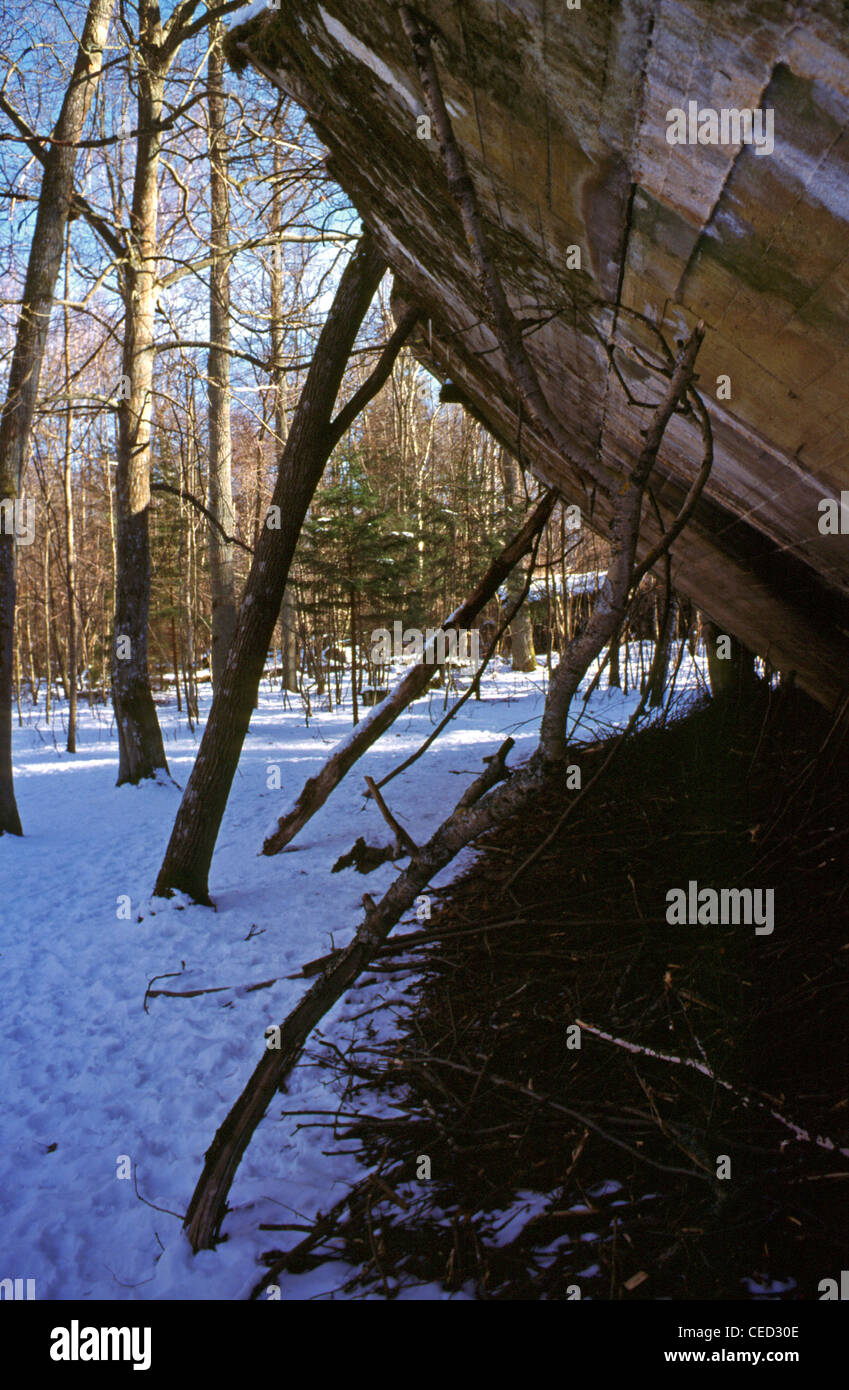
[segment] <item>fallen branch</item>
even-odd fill
[[[370,793],[384,818],[396,836],[397,848],[404,851],[413,857],[418,853],[418,846],[403,826],[398,822],[389,809],[377,785],[370,776],[366,776],[365,781]]]
[[[150,987],[156,980],[164,978],[176,978],[183,974],[185,967],[185,961],[181,962],[182,967],[181,971],[173,972],[168,972],[154,976],[148,983],[143,1000],[143,1008],[146,1013],[150,1013],[147,1007],[147,1000],[152,994]]]
[[[599,1135],[605,1141],[627,1152],[640,1161],[659,1171],[676,1174],[705,1181],[705,1176],[698,1171],[665,1164],[651,1158],[604,1129],[596,1122],[578,1111],[555,1100],[550,1096],[488,1071],[485,1079],[494,1086],[512,1091],[566,1116]],[[428,1055],[425,1060],[428,1066],[440,1066],[478,1078],[479,1072],[473,1068],[451,1060]],[[404,1062],[394,1058],[394,1065],[399,1068],[421,1066],[419,1059]]]
[[[365,717],[351,734],[339,744],[316,776],[307,780],[292,809],[279,819],[277,830],[265,840],[261,853],[268,855],[279,853],[300,831],[325,802],[353,765],[382,734],[414,699],[426,689],[436,671],[435,664],[421,661],[406,674],[391,693]],[[557,499],[557,491],[550,490],[540,500],[527,522],[496,558],[476,587],[456,612],[442,624],[442,631],[449,632],[468,628],[497,591],[504,579],[528,551],[548,520]]]
[[[248,993],[271,987],[281,977],[274,978],[245,986],[230,986],[203,988],[186,991],[173,991],[165,989],[146,991],[145,999],[162,996],[169,997],[194,998],[203,995],[240,990]]]
[[[507,817],[521,810],[542,784],[542,768],[534,764],[484,796],[485,786],[504,773],[505,744],[485,771],[467,791],[475,797],[474,804],[456,808],[385,893],[380,902],[367,908],[365,919],[347,947],[343,949],[279,1027],[274,1050],[267,1048],[243,1091],[215,1135],[186,1215],[186,1233],[195,1251],[213,1247],[227,1209],[226,1199],[244,1151],[277,1090],[284,1085],[312,1029],[369,965],[379,947],[430,880],[466,844]]]
[[[466,938],[513,926],[525,924],[526,918],[513,918],[508,920],[488,923],[475,927],[449,928],[434,928],[405,934],[383,944],[375,953],[375,959],[389,958],[407,949],[417,949],[438,940],[448,940],[458,937]],[[339,948],[320,957],[305,963],[298,973],[285,977],[289,979],[308,978],[319,973],[330,965],[343,948]]]
[[[826,1136],[814,1136],[775,1109],[772,1096],[761,1099],[755,1091],[745,1091],[718,1077],[706,1062],[701,1062],[694,1058],[681,1057],[618,1038],[577,1018],[574,1023],[581,1029],[627,1052],[649,1057],[696,1071],[708,1078],[711,1082],[735,1096],[746,1106],[753,1104],[767,1113],[779,1123],[791,1131],[799,1142],[806,1142],[849,1158],[849,1148],[842,1148]]]
[[[494,756],[484,760],[489,764],[484,772],[468,787],[457,803],[457,809],[465,809],[472,806],[492,787],[509,775],[505,767],[506,758],[516,742],[512,737],[508,737],[502,744]]]
[[[298,1271],[298,1267],[316,1246],[334,1233],[339,1217],[361,1197],[365,1197],[372,1188],[378,1187],[386,1196],[406,1210],[409,1204],[387,1184],[378,1169],[369,1174],[346,1193],[324,1214],[319,1212],[307,1235],[288,1252],[269,1252],[264,1258],[272,1261],[269,1269],[251,1292],[250,1298],[255,1301],[268,1286],[274,1284],[282,1273]],[[303,1229],[296,1227],[282,1227],[279,1229]],[[261,1226],[260,1229],[276,1229],[270,1226]],[[403,1175],[398,1165],[398,1177]],[[394,1170],[388,1170],[391,1177]]]

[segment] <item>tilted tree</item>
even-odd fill
[[[289,569],[307,509],[330,454],[360,410],[386,380],[394,360],[416,317],[412,311],[400,322],[367,381],[333,419],[332,412],[354,342],[387,265],[370,234],[365,233],[343,273],[325,322],[293,418],[280,464],[267,521],[274,523],[261,528],[220,687],[215,696],[197,757],[182,800],[155,887],[155,894],[166,896],[180,889],[199,902],[209,903],[208,876],[214,848],[257,695],[268,647],[279,613]]]

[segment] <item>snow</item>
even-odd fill
[[[596,593],[601,587],[606,577],[606,570],[600,571],[594,570],[567,575],[566,581],[567,593],[575,595]],[[534,578],[529,586],[528,601],[532,603],[540,601],[545,598],[547,592],[558,594],[562,591],[561,575],[551,572],[547,588],[545,578]],[[506,583],[497,592],[503,603],[507,599],[508,593]]]
[[[253,18],[265,11],[280,7],[274,5],[268,0],[252,0],[248,4],[232,13],[228,18],[228,28],[234,28],[246,23]]]
[[[384,844],[390,835],[373,802],[362,799],[364,774],[380,778],[417,747],[443,713],[443,691],[422,697],[395,722],[283,855],[259,856],[263,835],[351,726],[350,708],[327,713],[316,699],[308,728],[299,702],[284,710],[281,693],[264,684],[219,836],[209,886],[218,910],[149,898],[182,793],[169,779],[116,789],[117,742],[110,708],[81,703],[77,756],[64,753],[65,706],[57,704],[52,724],[24,702],[24,726],[13,731],[16,785],[25,838],[0,837],[4,1148],[0,1154],[1,1276],[35,1278],[37,1299],[244,1299],[265,1271],[258,1254],[298,1236],[258,1230],[260,1223],[296,1221],[327,1209],[363,1173],[350,1155],[327,1155],[329,1134],[281,1111],[332,1110],[340,1103],[326,1072],[304,1058],[256,1132],[232,1187],[224,1244],[192,1258],[180,1223],[213,1135],[261,1056],[267,1027],[280,1022],[311,982],[285,979],[304,963],[349,940],[362,919],[361,895],[381,896],[398,871],[390,863],[364,878],[352,869],[332,876],[331,865],[360,836]],[[486,673],[482,701],[470,700],[428,753],[386,790],[389,805],[420,843],[430,835],[508,732],[517,740],[511,763],[531,753],[548,678],[543,664],[533,676],[515,675],[500,663]],[[369,1016],[376,1040],[390,1036],[410,1001],[389,975],[346,994],[323,1022],[322,1033],[340,1046],[366,1025],[354,1016],[389,1000]],[[184,786],[200,741],[172,703],[158,707],[172,777]],[[309,1274],[284,1278],[283,1299],[334,1297],[351,1270],[332,1261]],[[638,696],[600,690],[581,729],[585,739],[625,722]],[[155,990],[225,989],[191,998],[147,997],[144,991]],[[434,882],[446,884],[474,857],[468,850]],[[405,1297],[448,1298],[427,1285]],[[270,790],[272,764],[280,767],[280,790]],[[211,700],[208,688],[201,693],[202,718]],[[245,988],[275,978],[268,989]]]

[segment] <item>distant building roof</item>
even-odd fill
[[[589,594],[598,592],[606,576],[606,571],[589,571],[567,575],[566,580],[567,593],[571,595]],[[546,581],[541,578],[534,578],[531,583],[528,598],[528,602],[538,602],[546,597]],[[548,587],[550,592],[560,593],[562,586],[560,574],[550,574]],[[505,601],[507,596],[506,584],[498,589],[498,596],[501,601]]]

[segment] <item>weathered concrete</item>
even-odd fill
[[[700,317],[709,325],[698,366],[717,444],[713,477],[692,525],[674,548],[674,581],[724,628],[786,670],[822,702],[832,705],[849,686],[849,538],[820,534],[818,503],[849,485],[849,5],[829,0],[810,6],[771,0],[584,0],[579,10],[562,0],[422,0],[417,7],[438,29],[435,51],[454,127],[467,159],[508,296],[520,317],[539,325],[525,339],[552,408],[571,432],[572,458],[559,457],[524,425],[521,452],[540,476],[555,481],[605,529],[610,488],[638,447],[645,414],[629,403],[610,366],[606,345],[612,335],[622,347],[616,359],[635,396],[656,399],[655,342],[642,314],[674,341]],[[303,105],[330,151],[329,168],[378,236],[407,297],[421,304],[431,324],[414,345],[422,360],[460,385],[481,418],[515,446],[518,430],[516,391],[491,332],[434,140],[419,139],[424,104],[407,42],[393,0],[282,0],[284,10],[267,12],[232,32],[230,56],[251,62]],[[774,151],[761,155],[750,145],[669,145],[666,113],[691,101],[701,108],[774,109]],[[676,420],[667,436],[656,497],[667,520],[698,465],[698,441],[690,425]],[[576,481],[577,464],[598,484],[589,497]],[[731,399],[717,399],[717,377],[731,376]]]

